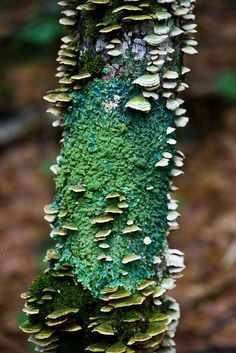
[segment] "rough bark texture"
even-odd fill
[[[168,248],[167,237],[170,231],[177,228],[178,204],[170,195],[174,189],[171,177],[180,175],[184,156],[175,147],[175,127],[183,127],[188,120],[182,107],[183,101],[176,96],[188,86],[182,82],[188,69],[183,66],[183,53],[194,54],[196,42],[192,37],[195,32],[194,17],[192,13],[194,1],[182,0],[148,0],[144,2],[137,0],[92,0],[85,2],[68,0],[58,2],[63,7],[61,23],[71,29],[71,34],[63,38],[58,60],[60,64],[57,75],[60,79],[61,87],[44,97],[54,105],[48,111],[58,116],[54,126],[62,125],[64,129],[61,154],[51,169],[56,175],[56,197],[52,204],[45,207],[46,218],[52,227],[51,236],[55,241],[55,248],[47,252],[46,258],[51,267],[30,285],[28,292],[21,295],[28,300],[24,309],[28,316],[28,321],[21,326],[22,330],[31,334],[30,338],[40,352],[75,353],[84,351],[113,353],[152,352],[174,352],[173,338],[179,317],[179,305],[165,293],[172,289],[183,268],[183,253]]]

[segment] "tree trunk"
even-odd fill
[[[32,281],[28,292],[21,295],[28,300],[24,309],[29,320],[20,327],[23,331],[31,334],[30,341],[34,342],[39,352],[73,353],[84,352],[129,353],[136,352],[175,352],[173,338],[179,317],[179,308],[175,300],[167,295],[167,290],[172,289],[184,266],[182,252],[168,248],[167,239],[169,232],[177,228],[178,202],[170,197],[174,188],[171,178],[182,174],[183,154],[175,149],[175,130],[188,122],[182,100],[176,96],[188,86],[183,81],[184,76],[189,70],[182,65],[183,53],[195,54],[196,43],[192,37],[195,32],[193,9],[195,0],[148,0],[144,3],[140,0],[92,0],[85,2],[67,0],[58,2],[63,7],[61,23],[71,29],[71,34],[63,38],[58,59],[60,64],[57,75],[60,79],[60,88],[47,94],[45,99],[54,104],[48,111],[58,116],[53,126],[60,125],[64,127],[61,154],[51,169],[56,175],[56,196],[53,204],[45,206],[46,219],[52,227],[50,235],[55,241],[55,248],[48,251],[46,257],[50,265],[46,273]]]

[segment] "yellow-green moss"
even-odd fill
[[[91,74],[97,74],[101,73],[105,65],[105,62],[101,55],[102,54],[93,54],[90,52],[89,51],[85,51],[82,56],[80,62],[80,68],[82,72],[87,72]]]
[[[45,293],[42,291],[46,288],[52,288],[56,291],[52,293],[53,300],[45,301],[43,305],[36,305],[40,310],[39,316],[43,322],[47,315],[51,313],[52,311],[69,307],[80,309],[78,315],[80,318],[86,314],[89,310],[94,301],[93,297],[92,297],[88,291],[84,290],[80,283],[76,283],[73,278],[65,277],[57,277],[53,276],[53,273],[39,275],[31,284],[29,288],[30,294],[40,300]]]

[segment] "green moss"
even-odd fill
[[[181,49],[182,48],[176,48],[176,49],[173,55],[173,59],[170,65],[170,69],[174,71],[177,71],[179,74],[181,71],[180,61],[181,63],[183,60],[183,53]]]
[[[115,324],[115,329],[117,336],[120,340],[124,342],[128,342],[128,341],[139,329],[140,324],[138,323],[125,323],[120,320],[118,320]]]
[[[96,25],[97,23],[96,19],[92,16],[87,14],[87,12],[85,12],[81,14],[81,26],[80,24],[81,32],[81,36],[87,38],[95,38],[97,34],[97,29]]]
[[[37,277],[32,281],[29,287],[29,290],[32,294],[33,295],[37,297],[41,294],[44,288],[51,287],[51,286],[54,287],[56,283],[56,278],[52,276],[49,274],[45,274]]]
[[[91,74],[97,74],[101,73],[105,65],[105,62],[101,55],[102,54],[91,54],[91,52],[87,51],[85,51],[82,56],[80,62],[80,67],[82,72],[88,72]]]
[[[112,321],[114,329],[115,332],[117,337],[122,341],[126,343],[127,343],[132,336],[137,332],[144,332],[146,331],[148,326],[147,323],[148,321],[144,314],[141,312],[142,316],[143,317],[139,320],[135,322],[124,322],[123,319],[124,318],[126,313],[130,311],[127,308],[125,309],[116,310],[112,316]],[[136,310],[139,312],[143,309],[141,308],[140,308]]]
[[[104,14],[103,21],[109,23],[109,25],[116,24],[117,22],[118,24],[122,17],[122,14],[118,12],[119,13],[113,13],[113,9],[120,6],[121,4],[121,2],[116,0],[113,4],[113,8],[107,8],[105,12],[104,10]]]
[[[86,317],[85,313],[89,311],[94,301],[94,300],[88,291],[82,288],[81,284],[75,283],[73,279],[66,277],[55,277],[51,274],[43,274],[45,275],[38,276],[31,284],[29,288],[30,294],[40,300],[45,293],[42,291],[46,288],[52,288],[56,291],[52,293],[52,300],[45,301],[43,305],[39,305],[37,306],[40,310],[39,316],[40,320],[44,321],[47,315],[51,313],[52,311],[69,307],[75,308],[79,309],[78,317],[85,316]]]
[[[31,297],[29,299],[28,306],[32,306],[39,309],[39,314],[30,315],[28,321],[34,325],[41,326],[44,331],[47,327],[48,315],[55,311],[71,308],[78,309],[77,313],[70,312],[68,323],[75,322],[80,325],[82,329],[76,332],[63,332],[62,328],[67,326],[64,322],[53,327],[55,336],[59,338],[59,345],[55,352],[60,353],[75,353],[85,350],[87,346],[96,343],[104,343],[108,346],[118,341],[122,341],[126,345],[135,333],[145,333],[149,327],[150,321],[150,317],[158,313],[168,313],[170,306],[174,302],[170,299],[161,298],[163,303],[158,309],[152,302],[147,299],[144,305],[140,306],[126,307],[113,310],[107,313],[102,313],[101,308],[106,303],[102,300],[94,299],[88,291],[83,289],[81,285],[74,282],[73,278],[63,277],[54,277],[53,272],[37,277],[31,284],[29,290]],[[96,325],[110,323],[115,336],[105,336],[92,332]],[[52,296],[52,300],[44,300],[43,305],[36,302],[30,303],[32,297],[42,300],[46,287],[48,292]],[[136,322],[125,322],[126,318],[136,314]],[[93,322],[93,326],[89,325]]]
[[[116,14],[112,13],[112,8],[105,6],[104,7],[100,6],[99,6],[93,14],[92,16],[90,12],[84,11],[81,12],[80,28],[81,32],[81,36],[85,38],[86,39],[94,39],[97,37],[98,33],[98,27],[95,26],[98,25],[96,24],[105,22],[111,25],[112,24],[117,23],[122,16],[120,13]]]

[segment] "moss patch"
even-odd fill
[[[52,297],[52,300],[45,300],[43,305],[35,303],[33,305],[40,309],[39,317],[43,322],[48,315],[55,310],[62,309],[70,307],[79,309],[78,316],[87,318],[86,314],[90,309],[91,305],[93,304],[94,300],[88,291],[84,290],[80,284],[74,282],[74,280],[67,277],[63,277],[61,278],[55,277],[51,274],[43,274],[45,275],[38,276],[31,284],[29,288],[31,295],[39,300],[47,293],[43,291],[46,288],[51,288],[55,290],[55,292],[50,293]]]
[[[87,51],[83,53],[83,54],[80,61],[80,68],[82,72],[88,72],[91,74],[97,74],[101,73],[105,65],[105,62],[101,55],[102,54],[95,54],[93,55],[89,52]]]
[[[168,203],[167,197],[172,163],[167,167],[155,169],[155,163],[162,158],[162,152],[167,151],[173,153],[173,146],[168,145],[166,131],[167,127],[173,124],[174,114],[165,109],[165,100],[161,99],[153,105],[151,113],[147,115],[124,108],[124,103],[132,96],[138,93],[131,83],[119,80],[104,81],[96,80],[80,92],[73,95],[73,105],[64,115],[65,137],[60,164],[60,171],[56,179],[57,195],[54,203],[58,209],[69,211],[65,218],[55,219],[54,226],[59,229],[68,222],[77,226],[77,231],[69,230],[66,237],[56,239],[62,244],[63,249],[60,253],[60,262],[66,262],[72,266],[77,280],[87,288],[91,290],[93,295],[97,296],[103,287],[121,285],[130,290],[134,291],[138,283],[145,278],[149,278],[155,274],[153,266],[153,257],[163,250],[166,244]],[[121,214],[114,216],[114,221],[104,224],[91,224],[95,217],[104,214],[108,206],[117,206],[118,199],[107,200],[106,195],[114,191],[118,192],[125,197],[129,207]],[[106,241],[110,247],[106,250],[100,250],[98,242],[94,242],[95,234],[99,231],[108,229],[112,231]],[[139,227],[141,231],[130,234],[122,234],[129,220]],[[141,256],[140,260],[124,265],[121,260],[129,253]],[[78,194],[70,190],[70,186],[79,183],[85,184],[86,192]],[[103,253],[111,257],[112,261],[102,261],[96,258]],[[149,236],[152,241],[151,246],[144,246],[143,240],[145,236]],[[124,271],[128,271],[128,275],[124,276]],[[151,186],[152,190],[146,190]]]
[[[104,306],[104,301],[92,298],[88,291],[83,289],[82,286],[75,283],[72,278],[62,278],[54,277],[52,272],[38,277],[32,283],[29,289],[27,303],[27,307],[39,308],[39,313],[30,315],[28,321],[28,327],[35,329],[37,342],[42,345],[47,344],[47,338],[41,338],[50,331],[50,339],[57,344],[56,353],[76,353],[78,350],[83,351],[91,344],[105,344],[107,348],[114,343],[121,342],[126,345],[135,334],[145,334],[155,318],[157,326],[165,321],[164,325],[167,331],[168,326],[166,321],[171,313],[170,308],[174,301],[164,297],[161,298],[163,304],[157,308],[148,298],[143,305],[137,305],[115,309],[107,313],[101,313],[101,307]],[[95,328],[99,327],[99,325],[110,327],[113,333],[111,336],[104,335],[100,335]],[[80,326],[80,330],[76,332],[65,332],[65,328],[73,323]],[[51,296],[51,300],[44,298],[46,293]],[[37,333],[42,337],[37,337]]]

